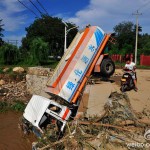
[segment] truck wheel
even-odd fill
[[[102,76],[107,77],[109,77],[114,73],[115,69],[115,65],[113,61],[109,58],[107,58],[103,60],[101,64],[101,72]]]

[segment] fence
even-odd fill
[[[119,63],[124,62],[125,62],[125,58],[130,57],[131,61],[133,61],[133,54],[127,54],[124,56],[123,56],[119,54],[113,54],[112,56],[111,54],[111,59],[115,62],[121,62]],[[146,56],[142,54],[141,56],[140,54],[140,65],[143,66],[150,66],[150,56]]]
[[[125,62],[125,59],[128,57],[130,57],[131,61],[133,61],[133,54],[127,54],[124,56],[123,56],[119,54],[113,54],[112,56],[111,54],[111,59],[115,62]]]
[[[146,56],[142,54],[141,56],[140,54],[140,65],[146,66],[150,66],[150,56]]]

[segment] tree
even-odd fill
[[[27,64],[31,65],[35,64],[33,65],[42,65],[47,63],[48,61],[48,55],[49,47],[47,42],[45,42],[40,38],[37,38],[33,39],[29,47],[30,47],[30,50],[28,55],[26,59],[25,59]]]
[[[2,23],[2,19],[0,19],[0,47],[3,43],[3,42],[2,38],[3,36],[2,32],[4,31],[3,27],[4,25]]]
[[[125,22],[125,21],[120,23],[114,27],[114,30],[116,34],[116,38],[118,43],[118,47],[119,51],[124,49],[125,50],[121,52],[126,53],[126,52],[130,53],[133,53],[135,42],[135,27],[133,23],[128,21],[129,22]],[[125,49],[125,48],[131,48],[126,50]]]
[[[150,55],[150,35],[148,35],[147,33],[142,35],[141,36],[139,39],[139,46],[140,44],[139,54],[141,54]]]
[[[125,21],[120,23],[114,27],[115,35],[116,41],[117,39],[117,44],[115,45],[110,44],[110,50],[111,48],[110,54],[119,54],[123,55],[127,54],[132,53],[134,54],[135,46],[135,41],[136,29],[136,25],[135,25],[131,22],[125,22]],[[146,33],[147,34],[141,34],[142,30],[142,28],[139,24],[138,32],[139,30],[138,41],[138,59],[139,59],[141,54],[150,55],[150,35]]]
[[[26,33],[27,31],[26,37],[22,39],[22,49],[26,50],[24,51],[25,53],[30,50],[30,47],[32,40],[38,37],[42,38],[42,40],[48,43],[49,49],[49,55],[63,55],[64,45],[64,29],[65,27],[62,21],[62,19],[56,17],[46,16],[48,15],[43,15],[42,18],[39,18],[34,21],[30,26],[26,28]],[[77,33],[77,29],[75,29],[70,32],[69,31],[68,38],[68,44],[67,42],[68,46],[76,34]],[[68,28],[70,28],[74,26],[74,24],[70,23],[66,23],[68,24]]]
[[[0,64],[10,65],[17,64],[20,60],[20,56],[19,49],[17,48],[18,47],[11,44],[6,43],[4,44],[0,47]]]

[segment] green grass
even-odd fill
[[[19,101],[14,101],[13,103],[5,102],[0,102],[0,113],[3,112],[5,112],[11,110],[19,112],[23,112],[26,106],[23,102]]]
[[[9,70],[5,73],[10,73],[14,72],[12,71],[14,67],[19,67],[17,66],[23,67],[26,71],[28,67],[33,67],[38,65],[36,65],[32,64],[34,65],[23,64],[19,63],[21,64],[13,65],[0,65],[0,73],[3,73],[3,69],[5,68],[9,68]],[[52,59],[48,60],[49,61],[45,64],[40,66],[51,68],[54,69],[57,65],[59,62],[59,61]]]

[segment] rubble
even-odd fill
[[[21,81],[19,82],[10,82],[6,84],[1,85],[0,90],[0,96],[2,96],[1,99],[3,101],[10,101],[8,102],[15,100],[27,101],[28,100],[30,96],[26,89],[26,81]]]
[[[0,85],[4,85],[6,82],[5,81],[1,79],[0,81]]]
[[[32,75],[45,76],[51,76],[52,74],[52,69],[50,68],[36,67],[29,67],[27,73],[27,74]]]
[[[84,117],[68,122],[65,133],[62,138],[60,138],[57,129],[57,125],[54,123],[49,125],[42,136],[38,141],[38,142],[33,144],[36,150],[45,150],[49,149],[54,150],[61,149],[61,150],[65,149],[66,150],[72,149],[80,150],[84,149],[89,150],[95,149],[96,150],[105,149],[109,150],[116,149],[128,149],[133,148],[132,145],[126,145],[129,143],[147,143],[149,139],[143,138],[147,136],[144,135],[145,131],[150,125],[150,121],[140,121],[145,119],[141,115],[137,114],[132,110],[128,96],[125,94],[114,92],[109,96],[108,102],[105,105],[104,110],[105,108],[105,112],[102,117],[94,116],[88,117]],[[149,130],[147,132],[149,135]]]

